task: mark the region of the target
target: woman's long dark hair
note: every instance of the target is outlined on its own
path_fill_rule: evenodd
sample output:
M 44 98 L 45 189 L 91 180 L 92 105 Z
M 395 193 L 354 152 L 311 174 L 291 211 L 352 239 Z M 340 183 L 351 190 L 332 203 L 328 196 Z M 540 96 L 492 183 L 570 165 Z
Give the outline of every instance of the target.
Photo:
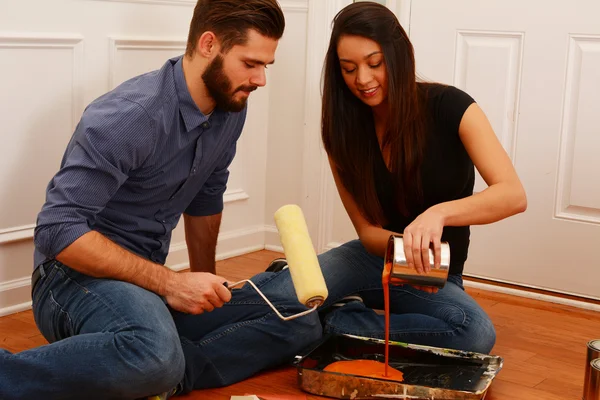
M 389 109 L 388 124 L 380 148 L 390 150 L 390 159 L 387 166 L 391 173 L 394 184 L 395 201 L 401 214 L 408 215 L 410 211 L 421 199 L 420 170 L 425 145 L 424 96 L 416 82 L 414 50 L 406 34 L 394 14 L 383 5 L 369 2 L 359 2 L 347 6 L 335 16 L 332 34 L 326 57 L 324 71 L 324 87 L 322 111 L 322 138 L 326 152 L 332 160 L 343 185 L 352 196 L 365 218 L 371 223 L 384 226 L 388 222 L 378 198 L 375 182 L 375 167 L 382 157 L 375 131 L 373 113 L 370 106 L 366 105 L 351 92 L 343 78 L 337 51 L 338 42 L 343 35 L 364 37 L 376 42 L 382 47 L 388 79 L 387 105 Z

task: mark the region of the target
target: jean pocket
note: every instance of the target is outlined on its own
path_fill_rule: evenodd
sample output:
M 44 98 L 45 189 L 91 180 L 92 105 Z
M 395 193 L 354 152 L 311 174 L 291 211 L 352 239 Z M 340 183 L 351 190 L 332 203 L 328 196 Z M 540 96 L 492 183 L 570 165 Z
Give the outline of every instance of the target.
M 51 343 L 69 337 L 73 335 L 73 326 L 71 318 L 68 313 L 64 308 L 57 300 L 56 294 L 53 290 L 65 285 L 60 284 L 64 275 L 55 262 L 50 268 L 46 267 L 46 276 L 40 279 L 35 291 L 36 302 L 33 309 L 35 322 L 43 336 Z
M 57 270 L 56 265 L 56 261 L 53 261 L 46 264 L 42 264 L 37 268 L 42 268 L 44 272 L 37 283 L 33 289 L 32 296 L 32 306 L 35 307 L 38 303 L 40 299 L 48 290 L 49 286 L 56 274 Z
M 50 290 L 45 302 L 37 307 L 36 312 L 34 316 L 39 329 L 48 342 L 52 343 L 65 338 L 69 337 L 73 335 L 72 322 L 69 315 L 56 300 L 51 290 Z

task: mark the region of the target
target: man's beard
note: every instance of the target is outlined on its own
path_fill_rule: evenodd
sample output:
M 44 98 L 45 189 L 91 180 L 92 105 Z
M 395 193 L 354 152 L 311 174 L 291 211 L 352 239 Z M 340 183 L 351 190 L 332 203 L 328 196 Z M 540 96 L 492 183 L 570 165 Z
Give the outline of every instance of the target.
M 234 95 L 240 91 L 245 91 L 250 92 L 256 90 L 258 86 L 248 86 L 242 85 L 232 91 L 231 88 L 232 85 L 230 80 L 225 74 L 223 68 L 223 58 L 219 53 L 215 58 L 208 66 L 202 75 L 203 81 L 210 95 L 215 101 L 218 108 L 224 111 L 233 112 L 240 112 L 246 107 L 247 97 L 237 100 L 234 99 Z

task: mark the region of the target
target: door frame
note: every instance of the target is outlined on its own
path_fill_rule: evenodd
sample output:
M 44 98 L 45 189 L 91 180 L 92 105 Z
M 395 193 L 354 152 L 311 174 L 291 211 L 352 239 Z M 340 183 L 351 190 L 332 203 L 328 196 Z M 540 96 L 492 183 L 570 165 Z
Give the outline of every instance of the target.
M 336 247 L 339 243 L 332 241 L 334 200 L 337 195 L 337 191 L 331 175 L 327 157 L 321 142 L 321 98 L 323 62 L 329 42 L 331 31 L 331 22 L 339 10 L 352 3 L 352 0 L 309 0 L 308 4 L 306 81 L 303 158 L 302 207 L 311 237 L 317 253 Z M 395 13 L 406 32 L 410 35 L 410 20 L 412 0 L 387 0 L 386 5 Z

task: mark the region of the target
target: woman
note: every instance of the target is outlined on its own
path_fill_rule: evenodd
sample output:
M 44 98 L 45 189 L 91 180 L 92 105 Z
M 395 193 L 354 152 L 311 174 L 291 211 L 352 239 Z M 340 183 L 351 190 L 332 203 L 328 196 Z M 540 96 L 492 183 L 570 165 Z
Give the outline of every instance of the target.
M 451 250 L 450 274 L 446 286 L 438 292 L 428 288 L 391 287 L 391 326 L 390 339 L 408 342 L 488 353 L 495 343 L 495 331 L 489 317 L 463 289 L 462 272 L 468 253 L 470 225 L 491 223 L 524 211 L 526 207 L 526 194 L 508 156 L 497 139 L 484 113 L 469 95 L 455 87 L 417 82 L 413 47 L 394 14 L 385 7 L 376 3 L 360 2 L 346 7 L 336 16 L 325 64 L 324 93 L 322 116 L 322 137 L 340 197 L 360 238 L 320 256 L 323 269 L 343 269 L 348 276 L 361 275 L 355 279 L 345 279 L 348 291 L 362 296 L 364 303 L 347 304 L 324 317 L 327 331 L 383 336 L 384 319 L 370 308 L 382 306 L 381 279 L 382 259 L 389 236 L 393 233 L 404 234 L 404 248 L 408 263 L 420 273 L 428 273 L 430 263 L 428 252 L 431 245 L 434 249 L 435 265 L 439 267 L 441 241 L 449 242 Z M 488 185 L 486 190 L 473 195 L 474 165 Z M 369 270 L 367 285 L 366 273 L 355 274 L 352 269 Z
M 469 95 L 451 86 L 417 82 L 413 47 L 394 14 L 381 4 L 361 2 L 347 6 L 336 16 L 325 62 L 322 119 L 322 138 L 340 196 L 359 238 L 318 256 L 329 291 L 323 319 L 325 333 L 344 333 L 384 338 L 384 319 L 373 308 L 384 308 L 381 279 L 384 253 L 389 236 L 393 233 L 404 234 L 404 248 L 409 264 L 422 274 L 429 271 L 428 249 L 433 246 L 436 266 L 440 264 L 440 241 L 448 241 L 451 249 L 450 272 L 446 286 L 437 292 L 426 287 L 392 286 L 390 292 L 391 340 L 486 353 L 490 352 L 495 342 L 495 330 L 488 316 L 463 289 L 462 272 L 468 253 L 470 225 L 491 223 L 524 211 L 526 207 L 526 195 L 508 156 L 497 139 L 484 113 Z M 473 195 L 474 165 L 489 186 L 483 191 Z M 339 302 L 343 298 L 360 301 Z

